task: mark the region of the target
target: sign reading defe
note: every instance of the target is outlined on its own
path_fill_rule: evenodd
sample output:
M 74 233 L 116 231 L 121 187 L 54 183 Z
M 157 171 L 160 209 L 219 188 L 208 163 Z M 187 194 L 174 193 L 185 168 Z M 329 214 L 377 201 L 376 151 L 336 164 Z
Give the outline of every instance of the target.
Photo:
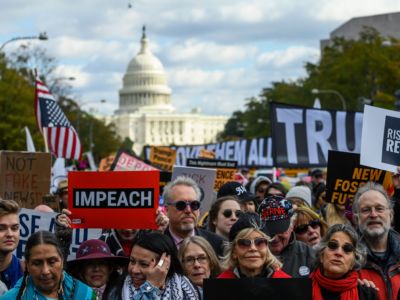
M 152 146 L 150 152 L 150 159 L 149 159 L 151 163 L 152 164 L 166 171 L 171 172 L 175 163 L 176 159 L 176 150 L 173 149 L 168 147 L 158 147 Z
M 122 150 L 120 150 L 111 166 L 111 170 L 118 171 L 131 171 L 135 170 L 140 171 L 159 170 L 158 169 L 148 164 L 147 164 L 138 158 L 132 153 Z
M 216 169 L 216 177 L 214 185 L 214 191 L 218 191 L 221 186 L 227 182 L 234 181 L 237 170 L 237 161 L 220 160 L 206 159 L 187 159 L 187 166 L 194 167 L 211 168 Z
M 350 206 L 356 193 L 358 188 L 368 181 L 376 182 L 381 184 L 386 188 L 391 184 L 391 174 L 385 171 L 360 165 L 360 154 L 335 151 L 329 151 L 328 156 L 327 190 L 327 201 L 338 204 Z
M 72 213 L 71 220 L 74 228 L 119 228 L 142 229 L 157 229 L 155 221 L 158 206 L 159 192 L 159 178 L 160 176 L 158 171 L 114 171 L 112 172 L 70 172 L 68 177 L 69 183 L 69 189 L 70 209 Z
M 4 199 L 11 199 L 20 203 L 21 207 L 28 208 L 33 208 L 42 203 L 42 198 L 49 193 L 50 187 L 51 161 L 50 153 L 40 153 L 5 151 L 0 151 L 0 197 Z

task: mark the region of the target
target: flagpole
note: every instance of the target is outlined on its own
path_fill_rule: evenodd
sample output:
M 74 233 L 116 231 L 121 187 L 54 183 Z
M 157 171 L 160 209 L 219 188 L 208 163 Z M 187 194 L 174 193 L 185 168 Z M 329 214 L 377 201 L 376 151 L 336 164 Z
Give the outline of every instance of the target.
M 43 136 L 45 147 L 45 152 L 47 153 L 51 152 L 49 150 L 47 139 L 47 135 L 45 134 L 43 134 Z

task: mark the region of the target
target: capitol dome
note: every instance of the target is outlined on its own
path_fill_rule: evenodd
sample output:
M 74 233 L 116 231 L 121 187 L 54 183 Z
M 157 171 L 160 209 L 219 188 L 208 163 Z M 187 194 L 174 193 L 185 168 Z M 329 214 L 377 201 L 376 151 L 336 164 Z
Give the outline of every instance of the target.
M 148 46 L 149 42 L 146 35 L 144 26 L 141 41 L 141 48 L 137 55 L 129 62 L 126 73 L 123 78 L 123 86 L 119 93 L 120 97 L 119 108 L 116 112 L 117 114 L 124 113 L 131 113 L 140 110 L 157 111 L 161 113 L 174 111 L 175 109 L 171 104 L 171 90 L 167 83 L 166 74 L 162 64 L 158 58 L 153 55 Z

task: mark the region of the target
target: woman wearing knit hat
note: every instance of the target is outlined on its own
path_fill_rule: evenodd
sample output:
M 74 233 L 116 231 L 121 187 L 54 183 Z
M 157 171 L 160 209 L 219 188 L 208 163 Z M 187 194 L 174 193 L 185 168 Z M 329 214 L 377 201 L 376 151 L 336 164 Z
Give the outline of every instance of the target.
M 238 278 L 255 277 L 278 278 L 289 278 L 291 277 L 280 269 L 282 265 L 274 255 L 270 251 L 268 247 L 268 242 L 270 239 L 266 234 L 259 229 L 260 219 L 258 215 L 254 213 L 244 213 L 239 218 L 238 222 L 233 225 L 229 237 L 231 242 L 228 247 L 224 259 L 224 264 L 228 269 L 217 277 L 220 278 Z

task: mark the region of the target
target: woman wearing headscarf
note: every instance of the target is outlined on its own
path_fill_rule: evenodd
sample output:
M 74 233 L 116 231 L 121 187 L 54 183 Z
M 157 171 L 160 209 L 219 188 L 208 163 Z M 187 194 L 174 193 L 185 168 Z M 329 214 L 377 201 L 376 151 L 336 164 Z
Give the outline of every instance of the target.
M 357 272 L 362 266 L 365 261 L 366 252 L 364 247 L 360 242 L 357 233 L 351 226 L 342 224 L 337 224 L 329 228 L 326 234 L 317 247 L 317 267 L 310 276 L 312 280 L 312 296 L 313 300 L 329 300 L 333 299 L 348 300 L 352 300 L 379 299 L 375 289 L 359 283 L 359 277 Z

